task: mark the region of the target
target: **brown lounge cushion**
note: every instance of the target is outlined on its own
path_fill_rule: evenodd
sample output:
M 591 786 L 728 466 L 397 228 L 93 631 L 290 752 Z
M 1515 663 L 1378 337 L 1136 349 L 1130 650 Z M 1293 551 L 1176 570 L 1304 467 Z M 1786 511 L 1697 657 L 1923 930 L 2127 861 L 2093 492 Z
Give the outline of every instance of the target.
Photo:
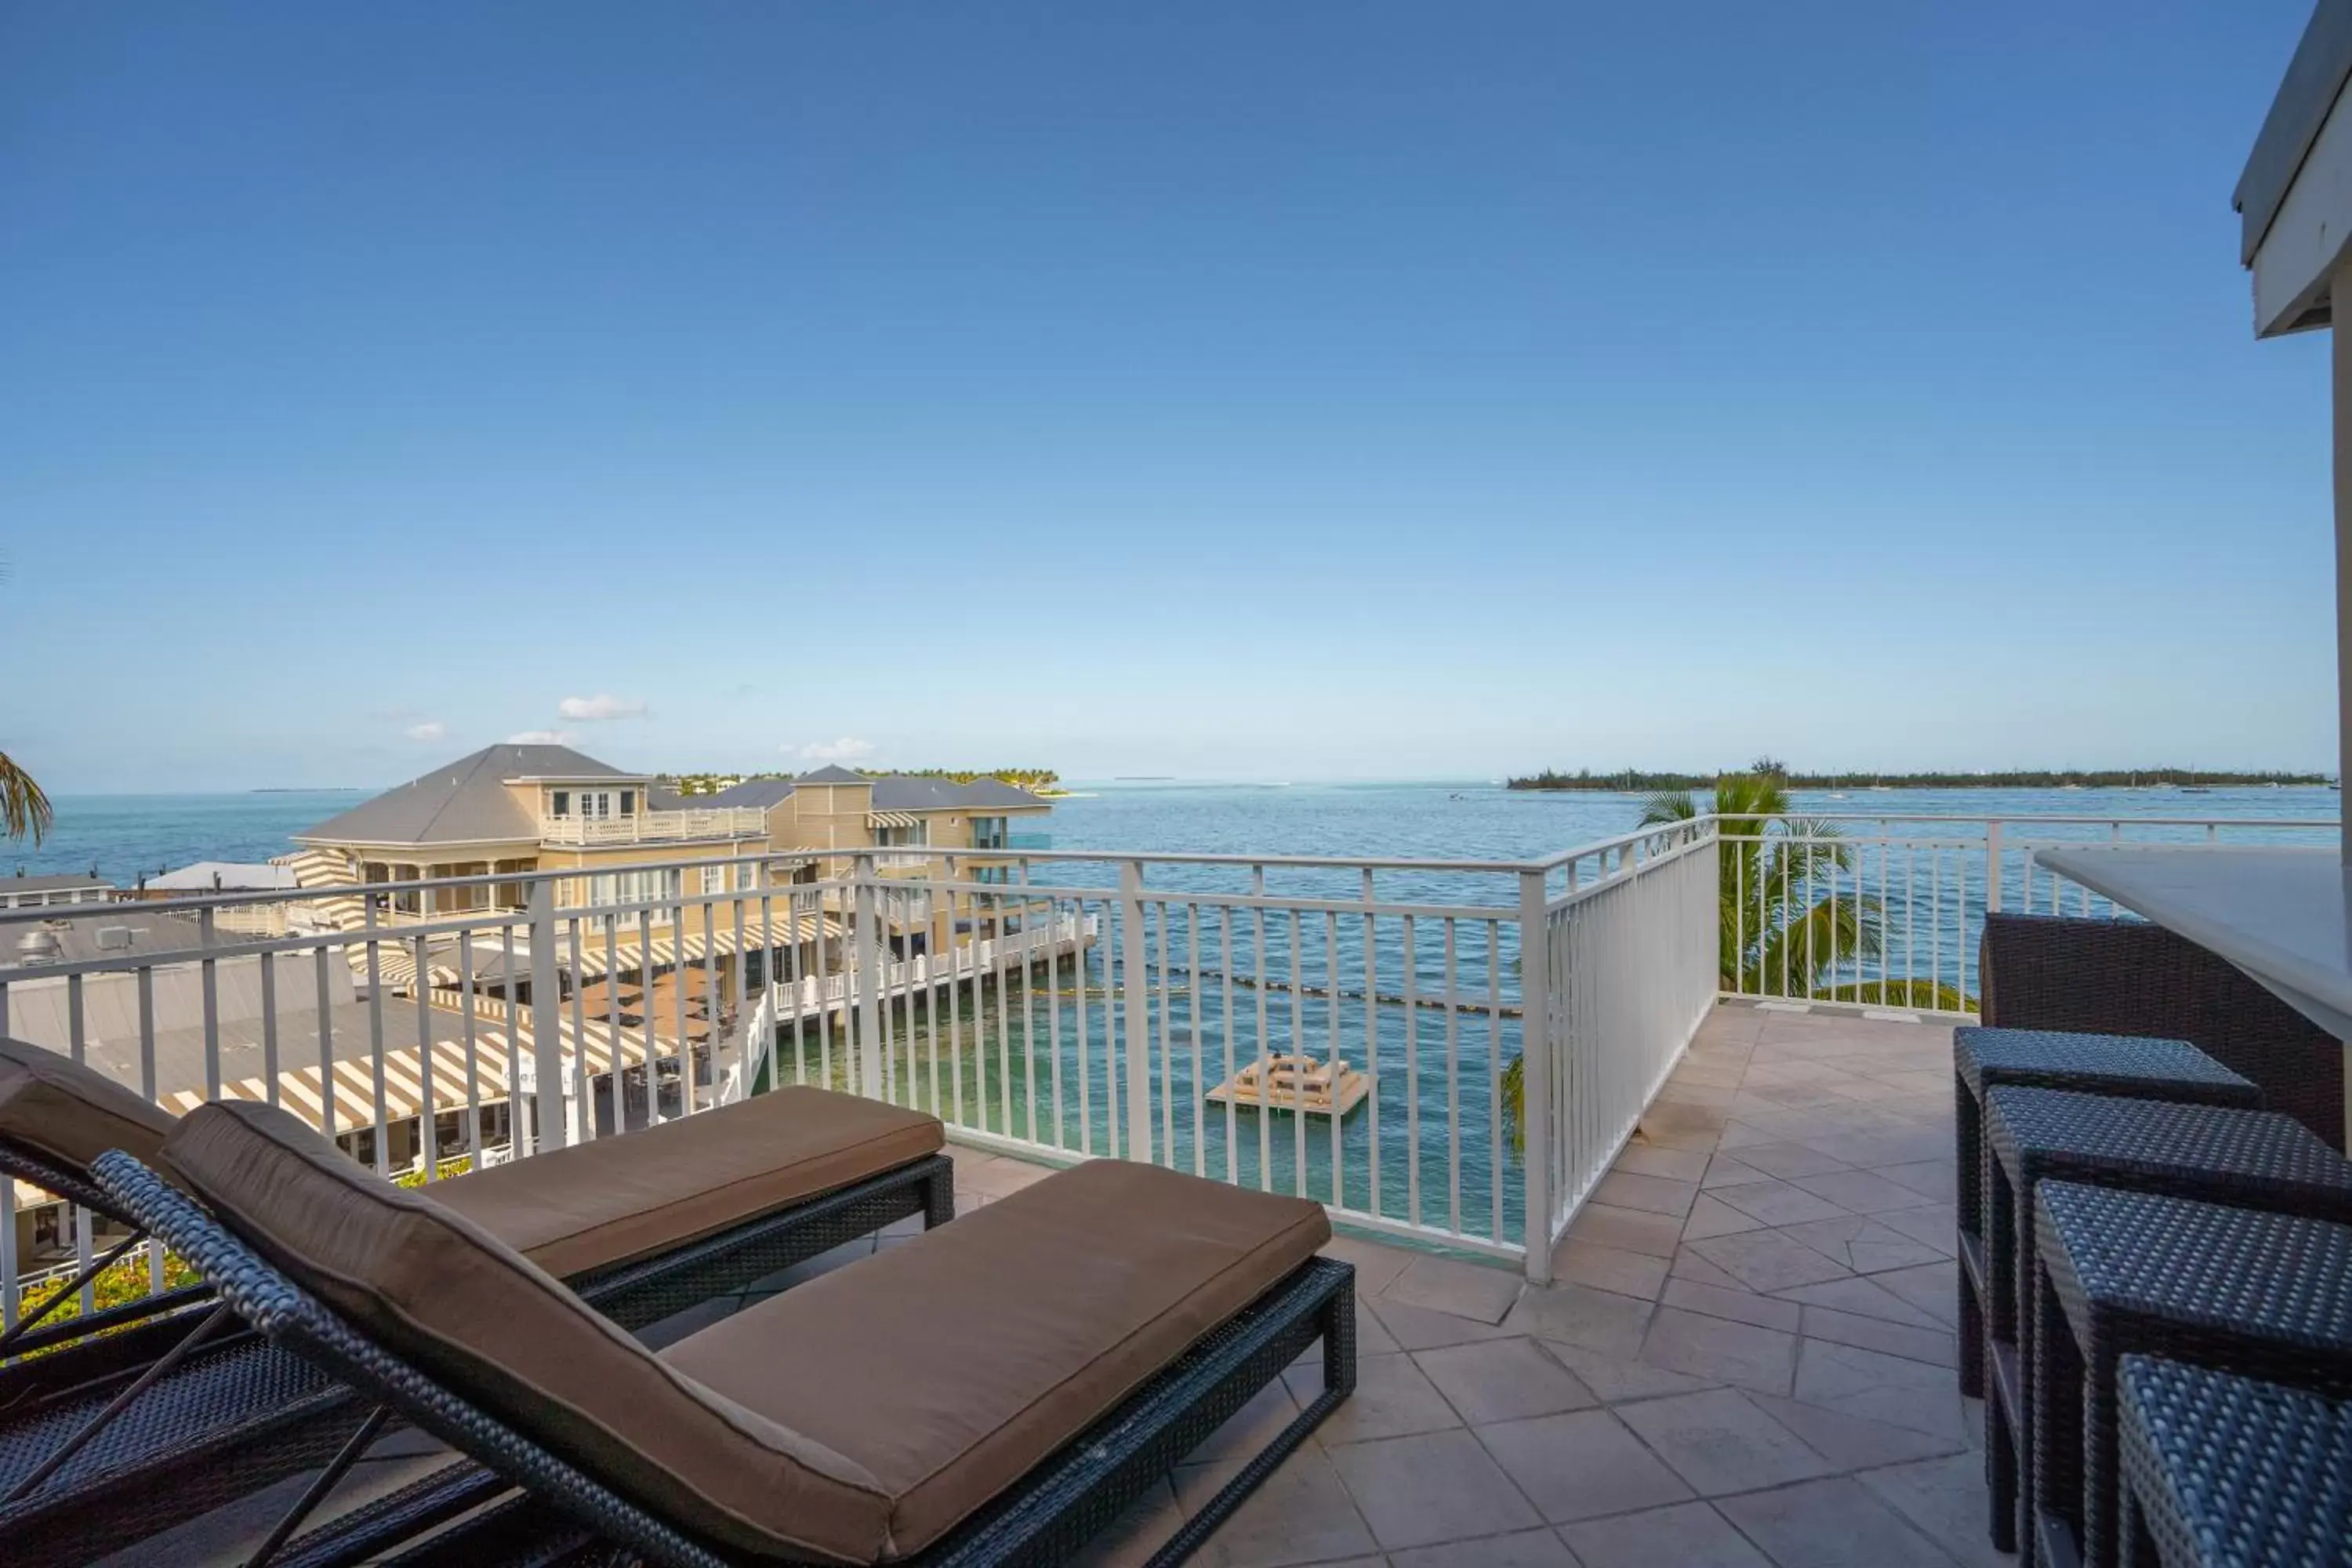
M 0 1036 L 0 1139 L 29 1148 L 71 1173 L 82 1174 L 100 1153 L 120 1148 L 150 1166 L 175 1122 L 170 1114 L 100 1071 L 75 1062 L 64 1053 Z
M 585 1307 L 550 1276 L 425 1193 L 383 1184 L 287 1114 L 233 1102 L 193 1111 L 170 1140 L 169 1157 L 227 1225 L 361 1328 L 656 1512 L 730 1552 L 759 1561 L 795 1557 L 871 1563 L 918 1552 L 1311 1255 L 1329 1233 L 1320 1207 L 1143 1166 L 1100 1161 L 1053 1176 L 964 1218 L 789 1291 L 654 1355 Z
M 943 1127 L 931 1116 L 824 1089 L 796 1086 L 673 1122 L 448 1178 L 436 1195 L 554 1274 L 579 1277 L 656 1254 L 937 1152 L 944 1145 Z M 169 1173 L 157 1155 L 177 1120 L 105 1074 L 43 1047 L 0 1037 L 0 1138 L 26 1146 L 74 1173 L 83 1173 L 98 1154 L 117 1147 Z
M 673 1121 L 478 1171 L 435 1184 L 434 1196 L 558 1277 L 574 1278 L 656 1254 L 940 1152 L 945 1141 L 941 1122 L 927 1114 L 813 1087 L 793 1087 Z

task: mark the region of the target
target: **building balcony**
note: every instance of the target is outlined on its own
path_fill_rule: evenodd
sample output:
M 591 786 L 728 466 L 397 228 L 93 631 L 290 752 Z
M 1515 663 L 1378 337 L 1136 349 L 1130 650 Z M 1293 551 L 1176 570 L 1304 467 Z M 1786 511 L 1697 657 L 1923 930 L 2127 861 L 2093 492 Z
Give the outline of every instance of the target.
M 548 816 L 541 818 L 541 843 L 556 847 L 598 847 L 730 838 L 763 838 L 767 831 L 765 814 L 756 808 L 725 807 L 635 813 L 608 817 Z

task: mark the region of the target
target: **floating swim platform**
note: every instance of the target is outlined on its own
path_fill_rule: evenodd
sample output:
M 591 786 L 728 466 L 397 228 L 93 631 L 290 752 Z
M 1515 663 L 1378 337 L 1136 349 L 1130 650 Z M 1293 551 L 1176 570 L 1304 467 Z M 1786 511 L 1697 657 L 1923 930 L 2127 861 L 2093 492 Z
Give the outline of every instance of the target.
M 1343 1061 L 1322 1061 L 1300 1055 L 1276 1055 L 1244 1067 L 1231 1079 L 1209 1090 L 1206 1099 L 1214 1103 L 1343 1117 L 1360 1105 L 1370 1090 L 1368 1078 Z

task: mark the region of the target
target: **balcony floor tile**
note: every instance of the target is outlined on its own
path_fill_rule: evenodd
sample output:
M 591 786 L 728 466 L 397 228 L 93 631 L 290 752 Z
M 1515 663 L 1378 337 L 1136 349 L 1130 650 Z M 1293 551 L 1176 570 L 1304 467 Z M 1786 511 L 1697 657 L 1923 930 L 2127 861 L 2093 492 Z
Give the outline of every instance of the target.
M 1359 1270 L 1359 1391 L 1201 1551 L 1207 1568 L 1374 1567 L 1485 1568 L 1612 1568 L 1652 1562 L 1731 1568 L 1989 1563 L 1981 1458 L 1949 1365 L 1953 1304 L 1948 1029 L 1723 1005 L 1704 1025 L 1681 1084 L 1706 1100 L 1728 1095 L 1754 1110 L 1664 1100 L 1556 1254 L 1557 1284 L 1531 1288 L 1515 1269 L 1345 1236 L 1327 1249 Z M 1318 1387 L 1319 1353 L 1310 1351 L 1283 1384 L 1259 1394 L 1087 1552 L 1087 1568 L 1139 1564 Z M 168 1561 L 238 1562 L 275 1518 L 267 1509 L 209 1515 Z M 968 1207 L 1009 1195 L 1046 1173 L 1019 1161 L 957 1148 L 959 1200 Z M 120 1554 L 121 1567 L 160 1560 L 151 1542 Z M 866 1244 L 794 1272 L 851 1265 Z

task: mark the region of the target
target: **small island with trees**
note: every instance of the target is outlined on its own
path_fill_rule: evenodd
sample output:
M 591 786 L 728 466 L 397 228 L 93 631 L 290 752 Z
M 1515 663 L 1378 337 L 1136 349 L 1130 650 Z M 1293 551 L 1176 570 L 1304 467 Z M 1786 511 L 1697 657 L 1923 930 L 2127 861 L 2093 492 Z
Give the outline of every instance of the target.
M 943 768 L 896 769 L 856 769 L 864 778 L 922 777 L 945 779 L 957 784 L 970 784 L 984 778 L 992 779 L 1030 792 L 1043 798 L 1058 798 L 1068 793 L 1060 788 L 1057 771 L 1033 766 L 973 770 Z M 658 774 L 657 781 L 675 789 L 680 796 L 711 795 L 742 782 L 758 779 L 787 779 L 796 776 L 790 773 L 767 771 L 744 773 L 684 773 Z
M 2282 785 L 2324 785 L 2335 782 L 2326 773 L 2282 772 L 2245 773 L 2176 767 L 2090 770 L 2028 770 L 1916 773 L 1800 772 L 1772 759 L 1760 759 L 1747 771 L 1778 777 L 1787 788 L 1843 790 L 1883 788 L 2120 788 L 2169 786 L 2190 788 Z M 1511 790 L 1654 793 L 1713 788 L 1716 774 L 1627 769 L 1602 773 L 1583 768 L 1572 773 L 1548 768 L 1538 773 L 1506 780 Z

